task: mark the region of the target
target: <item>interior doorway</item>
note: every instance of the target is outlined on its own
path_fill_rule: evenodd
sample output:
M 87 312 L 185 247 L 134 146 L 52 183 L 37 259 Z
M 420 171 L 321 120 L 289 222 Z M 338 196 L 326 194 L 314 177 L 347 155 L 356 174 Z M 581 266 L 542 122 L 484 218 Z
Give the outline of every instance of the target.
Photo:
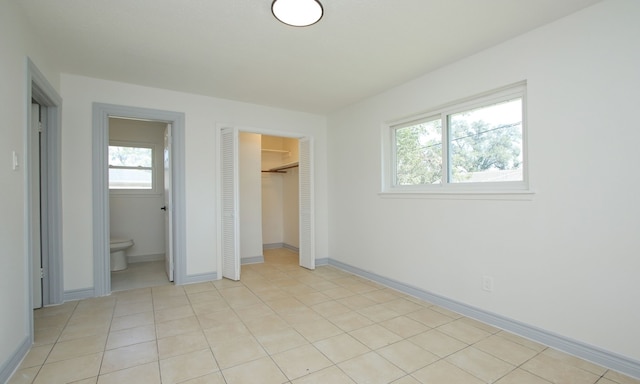
M 27 142 L 25 155 L 26 193 L 27 206 L 26 211 L 27 229 L 26 238 L 30 285 L 29 308 L 40 308 L 44 306 L 63 303 L 62 242 L 62 226 L 60 169 L 61 139 L 60 131 L 61 123 L 60 111 L 62 99 L 30 59 L 27 59 L 27 81 L 29 85 L 27 96 L 26 137 Z M 13 166 L 16 170 L 21 166 L 18 154 L 14 153 L 14 161 Z M 32 314 L 29 315 L 32 323 Z
M 299 140 L 295 138 L 265 135 L 258 135 L 261 143 L 261 170 L 260 187 L 261 215 L 260 227 L 262 235 L 261 246 L 262 250 L 284 248 L 298 252 L 300 235 L 299 228 Z
M 111 293 L 110 221 L 108 148 L 109 144 L 109 119 L 114 118 L 160 122 L 170 127 L 170 137 L 166 143 L 166 148 L 171 154 L 171 162 L 167 166 L 168 176 L 164 178 L 171 184 L 169 199 L 164 206 L 157 206 L 158 212 L 164 209 L 171 214 L 169 220 L 171 224 L 168 236 L 172 241 L 167 252 L 171 256 L 173 280 L 176 284 L 183 284 L 186 279 L 186 219 L 184 171 L 185 167 L 184 154 L 184 113 L 98 103 L 94 103 L 93 108 L 93 203 L 94 285 L 95 296 L 103 296 Z
M 167 208 L 171 199 L 171 167 L 172 157 L 170 145 L 171 125 L 165 122 L 115 117 L 109 117 L 109 219 L 110 239 L 124 248 L 118 256 L 112 256 L 111 264 L 111 290 L 116 291 L 168 284 L 174 280 L 171 229 L 172 221 L 171 210 Z

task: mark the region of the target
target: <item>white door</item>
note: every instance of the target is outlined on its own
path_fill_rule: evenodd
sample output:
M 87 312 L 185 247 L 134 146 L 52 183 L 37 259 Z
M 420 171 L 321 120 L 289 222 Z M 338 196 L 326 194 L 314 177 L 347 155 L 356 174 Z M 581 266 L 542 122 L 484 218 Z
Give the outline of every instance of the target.
M 240 280 L 239 225 L 238 164 L 238 131 L 234 128 L 224 128 L 221 130 L 220 143 L 220 151 L 221 193 L 221 236 L 222 276 L 232 280 Z
M 33 103 L 31 111 L 31 123 L 30 144 L 31 154 L 30 163 L 31 185 L 31 238 L 33 274 L 32 282 L 33 284 L 33 308 L 41 308 L 43 304 L 42 291 L 43 286 L 42 263 L 41 240 L 41 197 L 40 162 L 40 105 Z
M 299 262 L 300 266 L 310 269 L 315 269 L 315 254 L 314 205 L 313 148 L 311 138 L 303 138 L 299 140 L 299 234 L 300 238 L 299 251 Z
M 173 239 L 173 230 L 172 226 L 173 220 L 172 187 L 171 183 L 172 181 L 172 165 L 170 152 L 171 144 L 171 124 L 167 124 L 165 129 L 163 158 L 164 172 L 164 207 L 161 208 L 165 210 L 165 265 L 166 271 L 169 281 L 174 281 Z

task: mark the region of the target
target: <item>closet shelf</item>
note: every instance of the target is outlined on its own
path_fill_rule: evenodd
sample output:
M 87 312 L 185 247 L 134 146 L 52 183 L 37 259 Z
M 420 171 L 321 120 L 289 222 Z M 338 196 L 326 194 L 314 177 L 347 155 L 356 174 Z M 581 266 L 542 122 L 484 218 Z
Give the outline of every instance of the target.
M 293 163 L 289 163 L 283 164 L 279 166 L 271 168 L 267 170 L 262 170 L 262 172 L 275 173 L 286 173 L 285 171 L 288 169 L 295 168 L 299 166 L 299 162 L 291 162 Z
M 287 150 L 272 149 L 262 148 L 261 151 L 263 152 L 278 153 L 287 154 L 291 152 Z

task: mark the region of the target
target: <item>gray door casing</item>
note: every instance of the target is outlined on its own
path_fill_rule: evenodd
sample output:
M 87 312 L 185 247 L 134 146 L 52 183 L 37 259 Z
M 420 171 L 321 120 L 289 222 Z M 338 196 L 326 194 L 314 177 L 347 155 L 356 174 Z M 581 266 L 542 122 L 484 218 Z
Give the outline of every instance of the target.
M 185 164 L 184 141 L 185 113 L 99 103 L 93 103 L 93 162 L 92 166 L 93 184 L 93 243 L 94 265 L 94 296 L 108 296 L 111 292 L 110 269 L 109 194 L 108 183 L 108 154 L 109 132 L 109 117 L 115 117 L 163 122 L 172 125 L 172 141 L 170 150 L 172 159 L 173 253 L 175 261 L 174 266 L 174 283 L 179 285 L 186 282 L 186 238 L 185 225 L 186 221 L 185 186 Z
M 34 242 L 32 228 L 35 224 L 32 219 L 32 214 L 37 207 L 33 206 L 38 199 L 33 198 L 42 191 L 41 203 L 43 211 L 43 221 L 41 227 L 42 248 L 44 272 L 43 284 L 45 284 L 42 300 L 43 306 L 63 303 L 62 235 L 61 160 L 61 115 L 62 99 L 53 87 L 30 59 L 27 57 L 27 123 L 25 129 L 25 170 L 27 174 L 25 178 L 27 198 L 26 211 L 26 256 L 29 260 L 29 298 L 33 301 L 33 248 Z M 34 158 L 34 152 L 39 150 L 38 146 L 30 144 L 35 142 L 33 135 L 38 134 L 31 129 L 33 125 L 31 111 L 31 106 L 34 101 L 41 106 L 43 113 L 42 119 L 46 122 L 46 130 L 43 135 L 43 153 L 47 157 L 40 160 L 47 165 L 43 172 L 41 186 L 35 185 L 32 181 L 35 172 L 40 172 L 41 166 L 30 160 Z M 29 306 L 29 311 L 32 312 L 33 302 Z

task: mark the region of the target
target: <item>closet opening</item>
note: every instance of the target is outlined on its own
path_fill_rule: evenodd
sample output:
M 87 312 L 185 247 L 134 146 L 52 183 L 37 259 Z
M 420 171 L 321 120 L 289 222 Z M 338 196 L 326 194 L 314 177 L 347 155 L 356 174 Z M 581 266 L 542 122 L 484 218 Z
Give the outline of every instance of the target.
M 263 263 L 266 257 L 275 262 L 279 258 L 291 258 L 293 252 L 298 257 L 300 244 L 299 169 L 299 139 L 246 132 L 239 132 L 239 171 L 240 241 L 240 264 Z
M 218 124 L 219 157 L 219 189 L 218 210 L 220 214 L 218 232 L 221 276 L 233 280 L 240 280 L 241 264 L 264 262 L 264 248 L 291 250 L 298 249 L 298 265 L 308 269 L 315 269 L 314 158 L 313 137 L 288 133 L 282 134 L 267 131 L 245 130 L 232 126 Z M 263 190 L 263 174 L 266 181 Z

